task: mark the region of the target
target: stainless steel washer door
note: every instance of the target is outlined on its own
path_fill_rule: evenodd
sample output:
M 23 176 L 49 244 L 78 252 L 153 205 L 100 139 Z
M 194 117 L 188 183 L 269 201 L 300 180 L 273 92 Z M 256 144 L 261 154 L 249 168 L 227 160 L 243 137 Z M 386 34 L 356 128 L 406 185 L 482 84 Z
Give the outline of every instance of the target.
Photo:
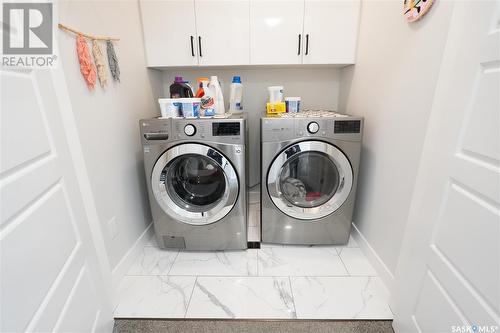
M 195 225 L 204 225 L 216 222 L 229 213 L 235 204 L 238 196 L 239 186 L 237 174 L 233 166 L 226 157 L 213 148 L 201 144 L 189 143 L 173 147 L 164 152 L 157 161 L 153 169 L 151 177 L 152 190 L 155 198 L 166 214 L 184 223 Z
M 284 213 L 294 218 L 306 220 L 311 220 L 324 217 L 336 211 L 347 199 L 353 184 L 353 173 L 349 160 L 338 148 L 328 143 L 319 141 L 304 141 L 288 147 L 276 157 L 268 171 L 267 180 L 267 186 L 268 192 L 274 204 Z

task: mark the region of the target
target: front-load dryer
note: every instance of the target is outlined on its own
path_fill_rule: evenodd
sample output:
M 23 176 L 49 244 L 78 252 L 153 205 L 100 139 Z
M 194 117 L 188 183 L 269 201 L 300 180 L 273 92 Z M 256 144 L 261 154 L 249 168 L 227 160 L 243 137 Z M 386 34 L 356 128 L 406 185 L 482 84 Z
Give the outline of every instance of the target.
M 292 114 L 286 114 L 280 117 L 262 117 L 261 122 L 261 201 L 262 241 L 270 243 L 291 244 L 347 244 L 349 237 L 353 213 L 362 139 L 363 119 L 330 112 L 323 111 Z
M 245 118 L 233 116 L 225 119 L 149 119 L 140 121 L 141 138 L 143 147 L 146 179 L 155 232 L 158 243 L 162 248 L 181 248 L 191 250 L 208 250 L 245 249 L 247 245 L 247 231 Z

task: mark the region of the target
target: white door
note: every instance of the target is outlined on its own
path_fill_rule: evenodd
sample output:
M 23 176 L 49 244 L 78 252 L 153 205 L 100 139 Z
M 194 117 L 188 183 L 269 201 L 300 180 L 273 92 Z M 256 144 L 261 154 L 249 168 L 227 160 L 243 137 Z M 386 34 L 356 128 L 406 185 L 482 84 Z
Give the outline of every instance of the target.
M 222 65 L 247 65 L 250 63 L 249 32 L 249 0 L 218 0 L 196 0 L 195 4 L 196 14 L 196 23 L 198 39 L 199 64 L 211 66 Z
M 69 146 L 62 115 L 72 111 L 61 108 L 57 94 L 64 94 L 64 85 L 56 80 L 50 70 L 30 71 L 1 70 L 0 75 L 1 94 L 0 169 L 0 192 L 1 216 L 0 225 L 1 267 L 0 332 L 79 332 L 110 331 L 112 327 L 112 315 L 108 289 L 99 265 L 80 191 Z
M 140 0 L 140 6 L 145 46 L 147 65 L 151 67 L 172 66 L 193 66 L 198 65 L 198 53 L 196 30 L 194 0 Z
M 393 293 L 394 327 L 396 332 L 498 332 L 500 328 L 500 124 L 500 10 L 498 1 L 461 1 L 455 3 L 432 110 L 418 178 L 396 276 Z
M 360 0 L 305 0 L 303 62 L 305 64 L 351 64 L 355 62 L 355 58 L 360 12 Z
M 256 0 L 250 0 L 250 62 L 255 65 L 272 64 L 302 64 L 303 40 L 304 42 L 303 30 L 304 0 L 288 0 L 278 1 Z

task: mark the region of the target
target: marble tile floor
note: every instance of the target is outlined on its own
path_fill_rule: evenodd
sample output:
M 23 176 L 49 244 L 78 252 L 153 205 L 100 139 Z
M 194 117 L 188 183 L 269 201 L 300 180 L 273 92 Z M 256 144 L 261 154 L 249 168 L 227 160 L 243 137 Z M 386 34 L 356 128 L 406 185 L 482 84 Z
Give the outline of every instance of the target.
M 119 286 L 119 301 L 114 313 L 116 318 L 145 318 L 276 319 L 392 319 L 392 314 L 388 304 L 388 292 L 352 237 L 346 247 L 324 246 L 287 246 L 262 244 L 261 249 L 251 249 L 244 251 L 218 251 L 196 252 L 158 249 L 153 238 L 145 247 Z

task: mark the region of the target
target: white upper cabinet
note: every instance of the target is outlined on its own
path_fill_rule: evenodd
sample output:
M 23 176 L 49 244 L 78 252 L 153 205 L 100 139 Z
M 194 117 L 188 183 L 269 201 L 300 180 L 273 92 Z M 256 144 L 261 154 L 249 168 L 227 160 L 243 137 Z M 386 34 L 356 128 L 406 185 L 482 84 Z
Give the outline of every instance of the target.
M 304 10 L 304 0 L 269 1 L 265 0 L 250 0 L 250 63 L 259 65 L 268 64 L 300 64 L 302 61 L 303 22 Z
M 355 57 L 360 11 L 360 0 L 305 0 L 304 23 L 303 64 L 353 64 L 355 61 Z
M 212 66 L 257 65 L 324 64 L 354 64 L 360 11 L 360 0 L 140 0 L 140 4 L 147 61 L 149 67 Z
M 194 0 L 165 0 L 161 1 L 145 0 L 141 0 L 140 4 L 146 53 L 147 65 L 152 67 L 157 66 L 198 66 L 197 48 L 196 39 L 197 41 L 196 30 Z
M 239 65 L 248 65 L 250 56 L 249 29 L 249 0 L 196 0 L 195 4 L 196 18 L 196 27 L 198 38 L 198 46 L 199 64 L 208 66 Z

